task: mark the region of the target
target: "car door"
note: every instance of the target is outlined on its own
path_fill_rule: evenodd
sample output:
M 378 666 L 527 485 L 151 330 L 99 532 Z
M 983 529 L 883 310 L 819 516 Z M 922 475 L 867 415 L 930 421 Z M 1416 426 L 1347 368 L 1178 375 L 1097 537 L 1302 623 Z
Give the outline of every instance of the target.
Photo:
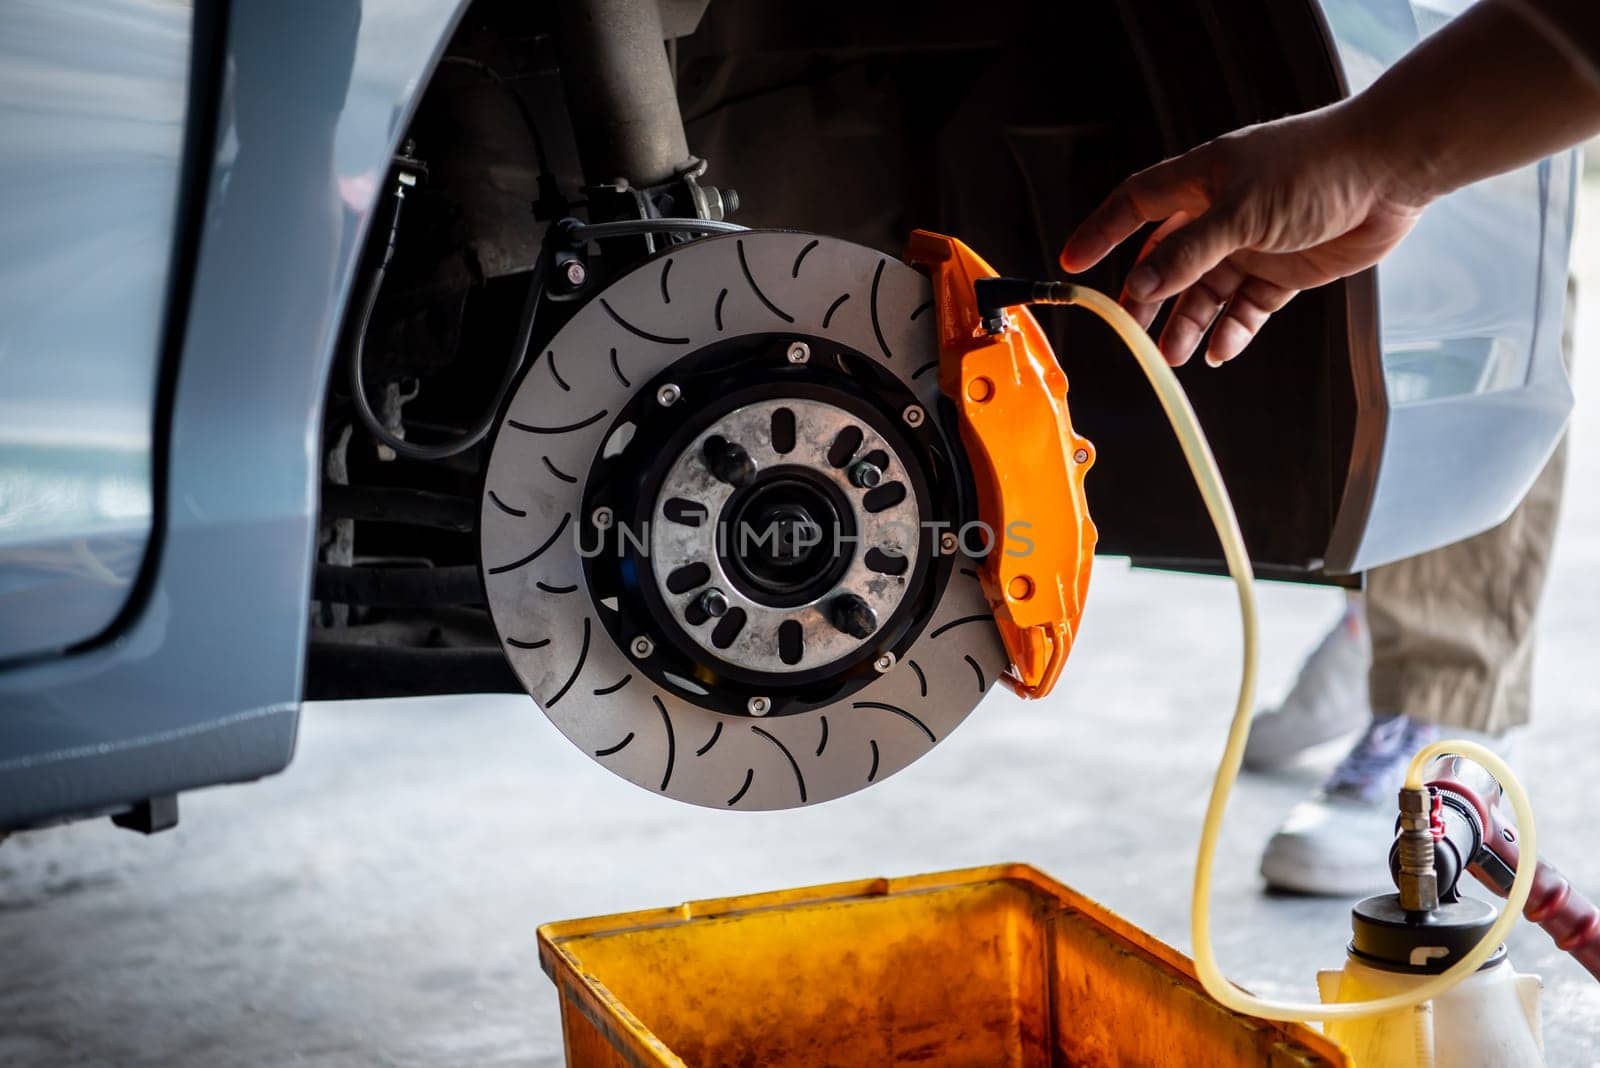
M 128 599 L 151 539 L 157 397 L 173 265 L 191 50 L 192 4 L 173 0 L 9 0 L 0 6 L 0 316 L 0 662 L 66 650 L 106 632 Z

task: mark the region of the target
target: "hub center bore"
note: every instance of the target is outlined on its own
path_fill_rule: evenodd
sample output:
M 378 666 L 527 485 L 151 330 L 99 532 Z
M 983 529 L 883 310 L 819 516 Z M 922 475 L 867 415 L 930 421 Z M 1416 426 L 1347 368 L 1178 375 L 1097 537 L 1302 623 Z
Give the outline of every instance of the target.
M 855 526 L 848 502 L 839 488 L 805 468 L 781 467 L 765 474 L 733 495 L 725 508 L 720 557 L 731 580 L 753 600 L 775 607 L 792 607 L 813 601 L 834 587 L 848 568 L 854 555 Z

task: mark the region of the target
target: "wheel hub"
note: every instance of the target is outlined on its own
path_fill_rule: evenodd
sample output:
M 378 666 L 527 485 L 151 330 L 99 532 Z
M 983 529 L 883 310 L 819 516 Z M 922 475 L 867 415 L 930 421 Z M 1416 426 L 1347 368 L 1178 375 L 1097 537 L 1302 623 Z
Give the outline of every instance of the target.
M 918 472 L 919 494 L 905 482 L 913 477 L 897 445 L 859 414 L 822 398 L 783 397 L 748 403 L 715 420 L 691 440 L 668 469 L 651 514 L 648 566 L 663 605 L 709 661 L 782 677 L 832 666 L 869 647 L 881 621 L 892 620 L 925 570 L 916 567 L 922 553 L 919 496 L 926 502 L 926 480 Z M 736 445 L 750 460 L 748 475 L 732 482 L 717 476 L 706 461 L 706 442 Z M 868 454 L 897 477 L 870 489 L 853 484 L 848 470 Z M 727 604 L 714 616 L 701 601 L 712 590 Z

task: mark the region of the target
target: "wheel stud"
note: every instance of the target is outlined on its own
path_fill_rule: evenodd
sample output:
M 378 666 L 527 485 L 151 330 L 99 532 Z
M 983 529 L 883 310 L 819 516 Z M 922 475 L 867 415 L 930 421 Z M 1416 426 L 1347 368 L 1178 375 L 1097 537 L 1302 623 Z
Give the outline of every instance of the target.
M 755 462 L 743 447 L 715 434 L 706 438 L 702 446 L 702 458 L 711 474 L 721 481 L 735 487 L 744 486 L 754 479 L 757 469 Z
M 850 468 L 849 477 L 852 484 L 859 488 L 871 489 L 880 485 L 884 479 L 882 469 L 864 460 L 856 463 Z
M 849 636 L 863 641 L 876 631 L 878 624 L 875 612 L 865 600 L 856 594 L 846 593 L 834 597 L 828 604 L 828 617 L 834 628 Z
M 718 618 L 726 614 L 729 608 L 729 603 L 725 594 L 720 589 L 712 588 L 702 592 L 697 599 L 696 604 L 707 617 Z

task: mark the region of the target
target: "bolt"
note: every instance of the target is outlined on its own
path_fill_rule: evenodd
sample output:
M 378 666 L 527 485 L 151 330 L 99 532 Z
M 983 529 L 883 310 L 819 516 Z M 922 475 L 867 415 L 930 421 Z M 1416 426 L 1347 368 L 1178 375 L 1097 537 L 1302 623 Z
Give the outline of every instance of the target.
M 728 611 L 729 605 L 727 597 L 721 590 L 714 588 L 708 588 L 700 594 L 696 602 L 700 610 L 708 617 L 717 618 L 722 616 Z
M 896 662 L 896 656 L 891 652 L 886 652 L 875 659 L 873 666 L 878 673 L 882 674 L 886 673 L 892 669 Z
M 672 407 L 681 397 L 681 390 L 674 384 L 668 383 L 661 386 L 658 390 L 656 396 L 658 403 L 663 407 Z
M 942 554 L 949 555 L 953 554 L 959 549 L 959 542 L 957 536 L 952 532 L 946 532 L 940 535 L 939 545 Z
M 871 489 L 881 485 L 883 478 L 882 469 L 864 460 L 858 462 L 852 466 L 849 472 L 849 477 L 852 484 L 860 488 Z
M 631 644 L 631 651 L 636 659 L 646 659 L 653 653 L 654 647 L 653 641 L 646 636 L 641 635 L 633 640 Z
M 742 487 L 754 479 L 757 472 L 757 465 L 747 450 L 740 445 L 717 434 L 712 434 L 703 441 L 701 452 L 702 458 L 707 468 L 714 477 L 733 487 Z
M 1086 449 L 1079 448 L 1074 452 L 1072 457 L 1074 462 L 1081 465 L 1087 463 L 1090 455 Z
M 854 593 L 845 593 L 834 597 L 828 604 L 827 613 L 830 623 L 839 631 L 851 637 L 862 640 L 868 638 L 876 631 L 878 623 L 875 611 L 864 599 Z
M 585 266 L 579 259 L 568 260 L 563 269 L 565 279 L 568 285 L 574 289 L 581 288 L 586 281 L 587 273 Z
M 925 412 L 920 406 L 912 404 L 908 406 L 903 410 L 902 415 L 904 422 L 909 426 L 915 428 L 921 426 L 925 418 Z
M 591 521 L 594 527 L 600 530 L 606 530 L 612 526 L 614 519 L 612 510 L 607 507 L 600 507 L 595 509 L 591 516 Z
M 752 696 L 747 703 L 747 710 L 753 716 L 764 716 L 770 711 L 771 703 L 767 697 L 763 696 Z
M 804 364 L 809 361 L 810 353 L 809 347 L 806 343 L 797 341 L 789 345 L 786 354 L 787 361 L 792 364 Z

